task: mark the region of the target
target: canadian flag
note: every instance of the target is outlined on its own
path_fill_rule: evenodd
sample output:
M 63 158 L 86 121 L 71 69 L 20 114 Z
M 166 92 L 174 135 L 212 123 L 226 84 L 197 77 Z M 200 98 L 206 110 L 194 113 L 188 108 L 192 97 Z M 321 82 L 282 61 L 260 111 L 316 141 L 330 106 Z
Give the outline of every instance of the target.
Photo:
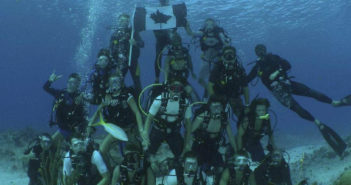
M 133 22 L 135 31 L 153 30 L 157 30 L 168 29 L 179 27 L 183 27 L 186 25 L 186 21 L 187 11 L 186 6 L 183 2 L 182 4 L 173 5 L 169 6 L 155 7 L 138 7 L 136 8 Z

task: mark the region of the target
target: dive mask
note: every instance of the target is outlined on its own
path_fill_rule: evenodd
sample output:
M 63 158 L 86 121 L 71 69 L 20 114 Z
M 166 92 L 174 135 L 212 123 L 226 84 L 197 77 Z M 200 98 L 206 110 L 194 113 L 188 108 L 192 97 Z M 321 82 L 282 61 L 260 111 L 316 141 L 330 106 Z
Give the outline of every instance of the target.
M 236 157 L 236 158 L 234 162 L 235 170 L 239 170 L 241 171 L 248 167 L 249 165 L 249 159 L 247 157 L 243 156 L 240 156 Z

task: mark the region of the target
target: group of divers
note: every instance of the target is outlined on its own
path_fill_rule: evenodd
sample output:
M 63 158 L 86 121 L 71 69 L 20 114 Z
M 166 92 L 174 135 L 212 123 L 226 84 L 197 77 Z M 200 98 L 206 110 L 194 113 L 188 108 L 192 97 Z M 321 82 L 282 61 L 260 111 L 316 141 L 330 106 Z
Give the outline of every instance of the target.
M 188 48 L 183 45 L 182 40 L 176 29 L 161 30 L 153 31 L 156 38 L 155 83 L 142 90 L 138 61 L 140 50 L 145 45 L 137 32 L 131 40 L 130 16 L 122 13 L 118 19 L 118 26 L 110 39 L 110 47 L 99 50 L 92 74 L 87 82 L 90 90 L 81 90 L 81 78 L 76 72 L 69 75 L 66 89 L 55 89 L 51 85 L 62 76 L 52 73 L 44 86 L 44 90 L 55 98 L 50 126 L 57 125 L 59 129 L 54 135 L 40 134 L 25 152 L 29 157 L 28 175 L 30 179 L 29 185 L 39 185 L 46 184 L 43 175 L 44 162 L 52 152 L 60 152 L 62 156 L 60 176 L 65 184 L 92 185 L 115 185 L 119 184 L 130 185 L 181 184 L 192 185 L 218 184 L 223 185 L 292 185 L 288 163 L 284 158 L 284 152 L 275 145 L 269 111 L 270 103 L 266 98 L 257 97 L 250 101 L 248 83 L 258 77 L 266 87 L 281 104 L 295 112 L 302 118 L 315 124 L 333 150 L 342 157 L 346 146 L 344 141 L 330 128 L 314 117 L 294 99 L 293 95 L 306 96 L 334 106 L 351 105 L 351 95 L 337 101 L 292 79 L 287 75 L 291 67 L 288 61 L 278 56 L 267 52 L 264 44 L 258 44 L 254 49 L 258 58 L 251 71 L 247 75 L 227 34 L 213 19 L 206 19 L 202 28 L 194 33 L 188 23 L 185 29 L 190 36 L 199 38 L 202 54 L 202 66 L 198 76 L 193 70 L 191 57 Z M 109 131 L 99 146 L 93 138 L 99 118 L 101 124 L 108 123 L 124 130 L 128 139 L 121 139 Z M 189 74 L 204 87 L 204 101 L 200 102 L 200 98 L 188 81 Z M 163 158 L 158 157 L 157 151 L 164 142 L 168 144 L 167 151 L 173 154 L 169 157 Z M 130 87 L 125 86 L 124 79 L 129 69 L 134 85 Z M 97 110 L 92 118 L 88 118 L 87 105 L 97 105 Z M 114 159 L 110 151 L 117 148 L 123 158 L 119 161 Z M 264 136 L 268 136 L 268 144 L 264 148 L 260 142 Z M 236 118 L 236 134 L 232 133 L 233 114 Z M 131 65 L 128 65 L 129 48 L 132 44 Z M 161 71 L 164 75 L 164 82 L 159 83 Z M 253 171 L 249 166 L 253 163 L 257 165 Z M 64 147 L 55 147 L 59 143 L 65 143 Z

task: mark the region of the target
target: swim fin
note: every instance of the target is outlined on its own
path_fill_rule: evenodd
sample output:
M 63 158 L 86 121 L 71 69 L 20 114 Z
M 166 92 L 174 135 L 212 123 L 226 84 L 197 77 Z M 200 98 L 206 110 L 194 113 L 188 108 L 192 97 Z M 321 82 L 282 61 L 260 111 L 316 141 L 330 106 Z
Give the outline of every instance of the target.
M 321 124 L 319 127 L 319 131 L 320 130 L 324 138 L 327 142 L 337 154 L 341 157 L 345 150 L 347 146 L 343 139 L 339 136 L 336 132 L 326 125 L 322 123 Z

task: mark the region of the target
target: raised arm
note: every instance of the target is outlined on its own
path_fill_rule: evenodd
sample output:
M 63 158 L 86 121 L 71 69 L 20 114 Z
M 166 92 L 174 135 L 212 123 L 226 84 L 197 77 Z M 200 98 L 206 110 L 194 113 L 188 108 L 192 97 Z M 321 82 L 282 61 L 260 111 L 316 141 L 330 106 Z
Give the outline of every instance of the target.
M 56 81 L 62 77 L 62 75 L 56 75 L 54 71 L 50 76 L 47 82 L 44 84 L 43 89 L 50 94 L 55 97 L 59 97 L 62 92 L 62 90 L 59 90 L 51 87 L 52 83 Z

